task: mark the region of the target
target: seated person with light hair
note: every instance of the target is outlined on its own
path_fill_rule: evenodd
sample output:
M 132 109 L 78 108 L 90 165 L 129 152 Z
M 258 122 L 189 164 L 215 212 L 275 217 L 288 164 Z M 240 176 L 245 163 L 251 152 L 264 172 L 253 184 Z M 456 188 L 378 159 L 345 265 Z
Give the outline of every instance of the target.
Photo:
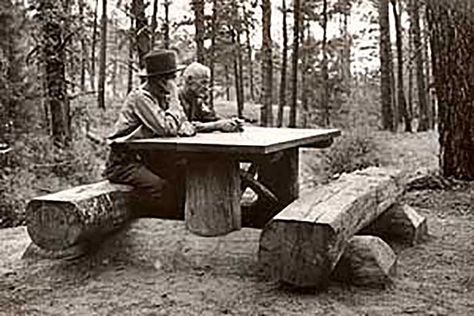
M 183 75 L 184 83 L 179 92 L 179 99 L 188 119 L 194 126 L 197 132 L 210 132 L 214 131 L 231 132 L 237 132 L 242 130 L 243 121 L 237 118 L 227 119 L 223 119 L 218 117 L 213 109 L 208 106 L 209 89 L 210 79 L 210 68 L 197 62 L 193 62 L 184 70 Z

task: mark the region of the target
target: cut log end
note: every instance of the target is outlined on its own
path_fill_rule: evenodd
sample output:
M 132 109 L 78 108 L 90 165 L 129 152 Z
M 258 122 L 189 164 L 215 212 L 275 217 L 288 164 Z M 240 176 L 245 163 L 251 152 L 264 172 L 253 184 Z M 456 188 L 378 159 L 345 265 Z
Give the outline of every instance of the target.
M 349 241 L 333 273 L 332 277 L 337 280 L 361 286 L 368 286 L 383 287 L 392 283 L 396 270 L 396 255 L 388 244 L 381 239 L 374 236 L 361 235 L 352 237 Z
M 58 250 L 67 248 L 75 244 L 80 237 L 83 230 L 83 226 L 72 205 L 68 203 L 43 203 L 39 201 L 35 201 L 28 205 L 27 212 L 28 233 L 34 243 L 46 249 L 53 250 Z
M 328 225 L 314 225 L 313 223 L 291 222 L 271 222 L 262 233 L 260 241 L 259 258 L 259 262 L 269 278 L 300 287 L 321 287 L 326 283 L 331 271 L 331 253 L 324 251 L 326 245 L 329 239 L 334 238 L 332 231 Z

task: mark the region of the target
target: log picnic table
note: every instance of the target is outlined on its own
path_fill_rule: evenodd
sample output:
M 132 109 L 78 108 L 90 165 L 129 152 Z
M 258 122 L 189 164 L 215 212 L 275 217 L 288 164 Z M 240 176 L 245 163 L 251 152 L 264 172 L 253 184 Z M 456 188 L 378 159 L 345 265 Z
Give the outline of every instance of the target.
M 122 141 L 116 144 L 124 149 L 147 153 L 159 160 L 161 153 L 172 153 L 185 160 L 185 195 L 170 209 L 153 204 L 149 210 L 141 201 L 147 198 L 130 186 L 114 184 L 107 181 L 84 185 L 33 199 L 28 203 L 26 212 L 28 233 L 35 245 L 55 256 L 63 252 L 75 256 L 87 250 L 88 245 L 96 244 L 106 235 L 118 230 L 133 218 L 144 217 L 184 220 L 188 230 L 201 236 L 216 236 L 226 234 L 244 227 L 262 228 L 259 245 L 259 262 L 268 277 L 300 287 L 323 287 L 333 273 L 335 278 L 349 279 L 355 284 L 384 284 L 390 281 L 396 267 L 396 254 L 384 240 L 398 240 L 414 244 L 421 242 L 428 235 L 427 220 L 407 205 L 397 203 L 406 188 L 406 175 L 402 170 L 374 167 L 345 174 L 325 185 L 312 188 L 299 197 L 298 176 L 299 147 L 326 148 L 341 134 L 338 129 L 309 129 L 246 127 L 241 133 L 204 133 L 191 137 L 172 137 Z M 249 206 L 240 202 L 246 184 L 258 195 L 258 199 Z M 248 170 L 241 170 L 240 162 L 252 163 Z
M 186 226 L 190 231 L 202 236 L 215 236 L 225 234 L 241 228 L 243 222 L 245 226 L 262 227 L 273 216 L 298 197 L 298 147 L 324 148 L 331 145 L 334 138 L 340 135 L 340 131 L 336 129 L 273 128 L 246 126 L 242 132 L 234 133 L 200 133 L 192 137 L 179 137 L 144 139 L 121 142 L 131 150 L 151 152 L 159 157 L 160 152 L 174 152 L 186 159 L 185 218 Z M 255 182 L 261 193 L 267 192 L 278 199 L 271 204 L 259 203 L 244 208 L 243 213 L 240 201 L 241 197 L 241 175 L 239 162 L 254 162 L 258 167 L 258 181 Z M 246 175 L 253 178 L 253 174 Z

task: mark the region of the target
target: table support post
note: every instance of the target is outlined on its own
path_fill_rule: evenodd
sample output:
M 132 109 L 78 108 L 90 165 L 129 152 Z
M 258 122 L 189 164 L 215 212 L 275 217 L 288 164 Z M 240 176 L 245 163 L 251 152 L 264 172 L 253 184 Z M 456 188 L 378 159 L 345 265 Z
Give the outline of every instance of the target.
M 193 233 L 204 236 L 216 236 L 225 234 L 241 228 L 240 189 L 239 165 L 238 160 L 232 157 L 224 155 L 200 155 L 189 159 L 187 166 L 186 185 L 185 220 L 186 226 Z

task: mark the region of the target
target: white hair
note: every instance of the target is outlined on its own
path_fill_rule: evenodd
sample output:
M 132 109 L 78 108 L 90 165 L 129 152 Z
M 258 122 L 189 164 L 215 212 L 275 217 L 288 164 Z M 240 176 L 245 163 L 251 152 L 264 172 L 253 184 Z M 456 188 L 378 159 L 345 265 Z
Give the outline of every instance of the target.
M 197 62 L 194 62 L 187 66 L 183 73 L 183 77 L 185 81 L 185 82 L 189 82 L 195 79 L 206 78 L 210 78 L 210 68 L 202 64 Z

